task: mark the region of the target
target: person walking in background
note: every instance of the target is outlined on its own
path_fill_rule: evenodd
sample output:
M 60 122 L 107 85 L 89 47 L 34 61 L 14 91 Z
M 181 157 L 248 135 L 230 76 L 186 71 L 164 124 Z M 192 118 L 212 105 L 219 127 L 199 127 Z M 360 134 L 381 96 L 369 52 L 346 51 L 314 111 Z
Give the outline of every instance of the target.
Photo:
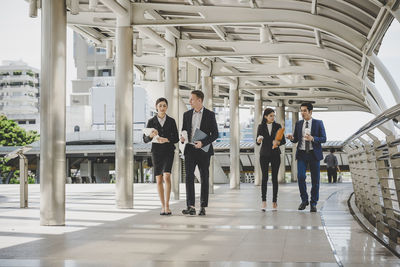
M 206 215 L 205 207 L 208 207 L 209 187 L 209 172 L 210 158 L 214 153 L 212 144 L 218 137 L 218 128 L 214 112 L 203 107 L 204 93 L 198 90 L 191 91 L 189 102 L 192 108 L 192 109 L 183 113 L 183 124 L 182 131 L 186 131 L 188 140 L 185 140 L 185 137 L 181 136 L 181 142 L 183 143 L 188 142 L 184 148 L 186 179 L 186 188 L 187 208 L 181 212 L 185 215 L 196 215 L 195 204 L 195 199 L 194 172 L 197 165 L 200 172 L 201 180 L 200 211 L 198 215 L 202 216 Z M 196 137 L 196 133 L 204 136 L 200 141 Z
M 278 172 L 280 167 L 281 161 L 280 156 L 281 152 L 279 146 L 284 145 L 286 142 L 284 135 L 281 141 L 275 140 L 278 130 L 282 128 L 282 126 L 275 122 L 275 113 L 273 109 L 269 108 L 264 110 L 262 121 L 258 126 L 256 144 L 261 145 L 260 156 L 260 164 L 262 171 L 262 182 L 261 189 L 262 205 L 261 210 L 265 212 L 266 210 L 267 204 L 266 200 L 269 166 L 271 163 L 272 174 L 273 194 L 272 201 L 272 205 L 273 209 L 277 209 L 278 181 Z
M 333 177 L 333 183 L 336 183 L 337 181 L 337 175 L 338 163 L 337 158 L 334 154 L 335 151 L 332 147 L 330 150 L 330 154 L 329 154 L 325 157 L 324 162 L 326 163 L 328 178 L 328 183 L 331 183 Z
M 319 197 L 320 175 L 320 162 L 323 158 L 322 148 L 321 144 L 326 142 L 326 135 L 323 122 L 312 118 L 313 105 L 310 102 L 301 104 L 300 110 L 303 120 L 296 122 L 294 133 L 286 135 L 288 139 L 295 143 L 299 142 L 296 153 L 296 159 L 298 162 L 297 166 L 298 170 L 298 183 L 301 199 L 302 201 L 297 210 L 303 210 L 310 204 L 308 197 L 306 183 L 306 170 L 308 165 L 310 167 L 312 184 L 311 193 L 311 203 L 310 212 L 316 212 L 318 208 L 316 208 Z
M 179 139 L 177 127 L 175 120 L 167 115 L 166 112 L 168 108 L 168 101 L 164 98 L 159 98 L 156 102 L 157 115 L 150 119 L 147 124 L 147 129 L 152 129 L 149 135 L 144 134 L 143 139 L 145 143 L 152 142 L 152 146 L 151 150 L 152 154 L 153 171 L 157 181 L 158 192 L 162 207 L 160 215 L 171 215 L 172 213 L 169 207 L 170 194 L 171 190 L 171 171 L 174 158 L 175 144 L 178 143 Z M 164 189 L 163 182 L 165 182 L 165 191 Z

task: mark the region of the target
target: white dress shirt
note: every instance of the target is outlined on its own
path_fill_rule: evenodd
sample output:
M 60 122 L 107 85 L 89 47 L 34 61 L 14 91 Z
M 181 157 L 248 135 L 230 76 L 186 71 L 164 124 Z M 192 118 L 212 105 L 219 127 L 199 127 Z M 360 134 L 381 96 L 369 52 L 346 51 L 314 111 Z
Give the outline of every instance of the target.
M 201 122 L 204 108 L 203 106 L 202 109 L 198 112 L 197 113 L 194 109 L 193 111 L 192 120 L 192 125 L 191 140 L 192 142 L 196 129 L 200 129 Z
M 311 119 L 307 121 L 308 120 L 304 120 L 302 130 L 302 135 L 303 137 L 301 141 L 300 139 L 300 148 L 298 149 L 302 150 L 306 150 L 305 145 L 305 140 L 304 138 L 305 136 L 306 122 L 308 122 L 308 127 L 310 130 L 311 133 L 312 121 L 312 117 Z M 310 141 L 310 150 L 314 150 L 313 149 L 311 142 L 313 141 Z
M 167 117 L 165 114 L 164 118 L 160 118 L 158 115 L 157 118 L 161 126 L 163 127 L 166 120 L 166 116 Z
M 272 130 L 272 125 L 274 124 L 270 123 L 267 123 L 267 127 L 269 135 L 271 136 Z

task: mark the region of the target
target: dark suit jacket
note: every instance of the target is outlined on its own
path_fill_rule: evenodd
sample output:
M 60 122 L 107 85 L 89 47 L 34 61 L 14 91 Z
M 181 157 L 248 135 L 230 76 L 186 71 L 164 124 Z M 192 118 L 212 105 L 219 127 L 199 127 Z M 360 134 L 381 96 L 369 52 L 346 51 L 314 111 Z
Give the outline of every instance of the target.
M 204 107 L 202 118 L 200 126 L 200 130 L 209 136 L 202 140 L 203 147 L 211 144 L 210 148 L 208 152 L 209 156 L 214 154 L 212 143 L 218 138 L 218 127 L 215 116 L 214 112 L 209 110 Z M 185 112 L 183 116 L 183 122 L 182 131 L 185 130 L 187 131 L 188 137 L 190 140 L 192 133 L 192 119 L 194 108 L 190 110 Z M 187 150 L 185 147 L 185 155 Z
M 312 119 L 311 132 L 311 136 L 315 137 L 314 138 L 314 141 L 310 143 L 312 143 L 313 151 L 315 156 L 317 160 L 322 160 L 323 158 L 322 148 L 321 144 L 326 142 L 326 135 L 323 122 L 320 120 Z M 296 143 L 302 140 L 303 136 L 302 135 L 302 129 L 304 121 L 305 120 L 301 120 L 297 122 L 296 122 L 294 134 L 293 133 L 294 138 L 293 143 Z M 300 159 L 298 157 L 300 147 L 298 144 L 296 154 L 296 159 Z
M 161 125 L 158 120 L 157 115 L 148 120 L 146 128 L 155 128 L 158 132 L 160 137 L 168 138 L 170 142 L 161 144 L 157 143 L 152 143 L 151 151 L 154 153 L 158 153 L 173 152 L 175 149 L 175 144 L 179 141 L 178 132 L 175 120 L 167 115 L 166 116 L 166 120 L 163 127 Z M 146 144 L 152 140 L 149 136 L 143 135 L 143 139 Z
M 281 153 L 279 147 L 272 149 L 273 141 L 275 139 L 278 129 L 282 128 L 280 124 L 273 122 L 272 124 L 272 128 L 271 135 L 269 134 L 267 126 L 265 123 L 261 124 L 258 125 L 256 140 L 256 145 L 261 145 L 257 143 L 257 138 L 258 136 L 262 136 L 264 137 L 261 148 L 260 153 L 261 156 L 280 155 Z M 284 135 L 281 141 L 280 140 L 280 145 L 282 145 L 286 144 L 286 141 Z

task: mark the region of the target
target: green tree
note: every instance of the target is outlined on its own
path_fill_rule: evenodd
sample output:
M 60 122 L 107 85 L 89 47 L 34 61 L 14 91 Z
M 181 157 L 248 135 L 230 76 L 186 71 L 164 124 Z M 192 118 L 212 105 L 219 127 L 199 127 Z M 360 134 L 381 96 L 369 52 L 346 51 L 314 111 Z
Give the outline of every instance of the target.
M 24 146 L 32 143 L 39 140 L 39 136 L 36 131 L 27 131 L 19 126 L 17 123 L 11 120 L 7 119 L 7 117 L 3 115 L 0 115 L 0 146 Z M 9 173 L 13 168 L 7 165 L 7 160 L 4 159 L 4 157 L 0 157 L 0 179 L 3 179 L 5 175 Z M 14 176 L 17 174 L 15 172 Z

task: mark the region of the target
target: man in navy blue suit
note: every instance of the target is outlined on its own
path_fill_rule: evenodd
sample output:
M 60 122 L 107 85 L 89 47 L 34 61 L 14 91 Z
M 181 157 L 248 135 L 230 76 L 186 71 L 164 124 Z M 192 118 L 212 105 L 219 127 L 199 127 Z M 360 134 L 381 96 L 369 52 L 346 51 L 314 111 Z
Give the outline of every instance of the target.
M 298 169 L 298 184 L 302 201 L 298 209 L 303 210 L 310 204 L 308 198 L 306 183 L 306 171 L 308 165 L 310 168 L 312 184 L 311 193 L 311 201 L 310 212 L 316 212 L 317 210 L 316 206 L 319 198 L 320 172 L 320 161 L 323 157 L 321 144 L 326 142 L 326 135 L 323 123 L 321 120 L 317 120 L 312 118 L 313 105 L 310 103 L 302 103 L 300 109 L 303 120 L 296 122 L 294 133 L 287 135 L 287 139 L 294 143 L 298 143 L 296 154 L 296 157 Z

